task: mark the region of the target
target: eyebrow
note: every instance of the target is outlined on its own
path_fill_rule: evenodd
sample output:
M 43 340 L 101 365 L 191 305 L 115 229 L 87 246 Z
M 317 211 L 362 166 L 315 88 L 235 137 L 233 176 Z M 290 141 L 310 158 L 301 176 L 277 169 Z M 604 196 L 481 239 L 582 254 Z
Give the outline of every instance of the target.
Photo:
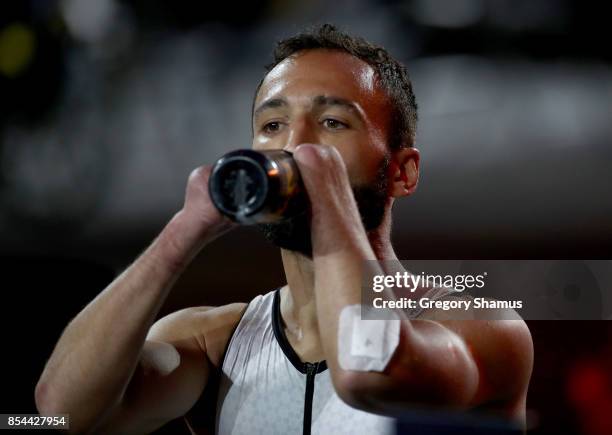
M 325 96 L 321 95 L 314 98 L 315 106 L 340 106 L 348 109 L 354 112 L 359 115 L 359 111 L 353 102 L 349 100 L 342 98 L 334 96 Z
M 330 96 L 320 95 L 313 98 L 314 106 L 324 107 L 327 106 L 338 106 L 343 107 L 353 112 L 361 119 L 362 115 L 356 105 L 350 100 L 335 96 Z M 253 118 L 255 118 L 262 112 L 268 109 L 284 107 L 288 106 L 287 100 L 281 97 L 279 98 L 275 98 L 265 101 L 254 110 L 253 114 Z
M 268 100 L 265 101 L 254 110 L 253 117 L 257 117 L 260 113 L 268 109 L 275 108 L 283 107 L 288 105 L 287 101 L 283 98 L 276 98 Z

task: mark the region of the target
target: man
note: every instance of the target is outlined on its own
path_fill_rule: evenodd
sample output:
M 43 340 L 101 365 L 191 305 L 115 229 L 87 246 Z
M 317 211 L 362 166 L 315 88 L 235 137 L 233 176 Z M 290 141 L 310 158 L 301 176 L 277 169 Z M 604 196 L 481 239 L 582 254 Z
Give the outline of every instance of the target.
M 184 415 L 193 433 L 204 433 L 200 421 L 213 423 L 218 433 L 351 433 L 389 433 L 393 416 L 414 405 L 457 410 L 484 409 L 515 422 L 524 422 L 526 393 L 532 366 L 532 344 L 529 332 L 523 321 L 455 320 L 432 309 L 415 318 L 397 319 L 397 343 L 388 361 L 377 369 L 365 369 L 342 351 L 343 310 L 360 302 L 362 264 L 367 260 L 397 260 L 390 242 L 391 210 L 395 198 L 412 195 L 418 183 L 419 154 L 414 145 L 417 107 L 405 69 L 381 49 L 327 25 L 278 43 L 274 62 L 258 88 L 253 107 L 253 149 L 284 149 L 292 151 L 311 201 L 310 217 L 262 227 L 267 237 L 280 246 L 288 285 L 250 301 L 223 306 L 187 308 L 152 323 L 177 277 L 203 247 L 233 226 L 213 206 L 206 191 L 210 167 L 198 168 L 189 177 L 184 205 L 149 248 L 68 325 L 48 362 L 35 391 L 40 413 L 70 413 L 71 432 L 147 433 L 176 418 Z

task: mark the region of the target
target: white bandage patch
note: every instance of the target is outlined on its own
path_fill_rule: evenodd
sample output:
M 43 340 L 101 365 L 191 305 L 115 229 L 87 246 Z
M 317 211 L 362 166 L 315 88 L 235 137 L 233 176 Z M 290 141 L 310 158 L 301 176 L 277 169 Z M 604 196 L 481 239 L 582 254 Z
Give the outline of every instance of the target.
M 377 371 L 382 372 L 386 367 L 399 343 L 400 333 L 400 323 L 399 316 L 391 311 L 388 312 L 390 318 L 385 320 L 363 320 L 361 316 L 361 305 L 351 305 L 343 308 L 340 314 L 338 336 L 338 355 L 340 367 L 345 370 L 368 371 Z

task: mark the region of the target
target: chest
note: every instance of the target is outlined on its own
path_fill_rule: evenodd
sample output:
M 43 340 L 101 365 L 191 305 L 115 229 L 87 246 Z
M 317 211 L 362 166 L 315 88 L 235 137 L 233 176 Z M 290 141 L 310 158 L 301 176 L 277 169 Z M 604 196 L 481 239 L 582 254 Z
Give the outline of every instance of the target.
M 217 434 L 249 434 L 256 433 L 279 434 L 376 434 L 392 433 L 393 422 L 390 418 L 357 410 L 346 405 L 335 393 L 329 371 L 313 364 L 306 367 L 305 374 L 298 370 L 285 358 L 282 352 L 277 354 L 271 349 L 271 355 L 260 355 L 245 365 L 241 371 L 229 370 L 222 378 L 217 406 Z

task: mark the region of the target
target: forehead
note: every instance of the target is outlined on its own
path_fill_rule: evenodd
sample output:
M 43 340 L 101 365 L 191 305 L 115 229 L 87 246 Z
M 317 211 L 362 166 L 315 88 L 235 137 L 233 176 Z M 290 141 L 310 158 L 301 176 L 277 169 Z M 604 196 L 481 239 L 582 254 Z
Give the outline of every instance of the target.
M 354 56 L 338 50 L 320 49 L 312 49 L 299 52 L 285 59 L 273 68 L 264 79 L 255 100 L 255 106 L 266 100 L 282 96 L 298 104 L 301 99 L 307 101 L 316 95 L 331 95 L 355 102 L 366 111 L 376 111 L 381 110 L 389 104 L 386 94 L 380 87 L 376 71 L 369 64 Z

